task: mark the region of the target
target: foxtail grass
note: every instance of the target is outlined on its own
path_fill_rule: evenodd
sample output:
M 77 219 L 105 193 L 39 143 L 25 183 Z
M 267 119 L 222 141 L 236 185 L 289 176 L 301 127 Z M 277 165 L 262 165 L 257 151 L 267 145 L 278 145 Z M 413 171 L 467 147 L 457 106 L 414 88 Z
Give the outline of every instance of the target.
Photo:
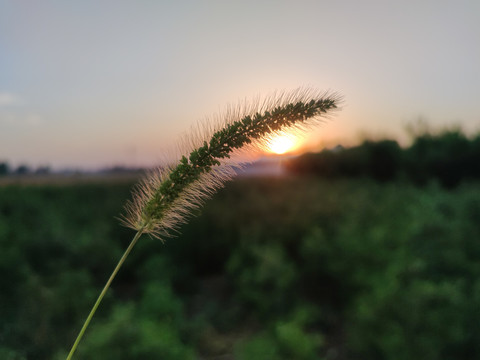
M 185 223 L 192 211 L 197 208 L 220 187 L 235 175 L 235 168 L 242 165 L 251 154 L 266 147 L 270 138 L 275 135 L 283 133 L 301 133 L 321 123 L 338 109 L 341 98 L 337 94 L 325 92 L 321 93 L 308 89 L 300 89 L 295 91 L 276 94 L 262 100 L 257 100 L 229 108 L 224 115 L 201 124 L 190 132 L 181 142 L 180 153 L 176 162 L 161 166 L 149 172 L 134 189 L 132 199 L 126 203 L 125 213 L 122 217 L 122 223 L 137 232 L 111 275 L 91 310 L 68 355 L 67 360 L 72 358 L 88 326 L 110 285 L 129 254 L 141 236 L 145 234 L 164 240 L 177 230 L 181 224 Z

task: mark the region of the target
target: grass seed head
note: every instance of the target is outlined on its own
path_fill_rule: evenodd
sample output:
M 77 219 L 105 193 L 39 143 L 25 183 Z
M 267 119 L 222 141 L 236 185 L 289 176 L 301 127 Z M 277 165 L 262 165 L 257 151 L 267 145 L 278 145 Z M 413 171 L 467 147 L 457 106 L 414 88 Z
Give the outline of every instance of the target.
M 265 147 L 270 136 L 283 132 L 304 132 L 311 127 L 323 122 L 334 111 L 338 109 L 341 98 L 333 93 L 319 93 L 309 89 L 298 89 L 292 92 L 277 93 L 263 99 L 258 99 L 233 107 L 229 107 L 223 115 L 200 124 L 182 139 L 182 151 L 176 163 L 159 167 L 149 172 L 134 189 L 133 199 L 126 204 L 126 214 L 123 219 L 125 225 L 135 230 L 151 234 L 156 237 L 163 238 L 171 235 L 186 218 L 220 187 L 235 175 L 234 169 L 245 161 L 245 156 Z

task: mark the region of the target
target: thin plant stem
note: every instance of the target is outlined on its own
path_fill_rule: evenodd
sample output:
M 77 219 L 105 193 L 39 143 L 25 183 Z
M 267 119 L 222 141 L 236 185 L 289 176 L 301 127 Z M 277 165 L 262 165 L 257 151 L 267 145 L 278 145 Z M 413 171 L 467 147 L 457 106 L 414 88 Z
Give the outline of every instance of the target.
M 123 264 L 125 260 L 135 245 L 142 234 L 144 229 L 140 229 L 136 233 L 127 249 L 125 251 L 111 275 L 95 303 L 83 325 L 83 326 L 78 335 L 75 342 L 72 347 L 68 355 L 66 360 L 71 360 L 86 330 L 98 307 L 116 275 Z

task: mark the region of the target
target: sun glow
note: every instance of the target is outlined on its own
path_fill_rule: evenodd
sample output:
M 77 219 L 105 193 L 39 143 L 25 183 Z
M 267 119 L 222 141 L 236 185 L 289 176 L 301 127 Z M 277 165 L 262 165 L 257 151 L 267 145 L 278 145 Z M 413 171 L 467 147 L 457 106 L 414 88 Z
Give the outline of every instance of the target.
M 268 142 L 267 148 L 269 152 L 276 154 L 284 154 L 293 150 L 297 146 L 297 142 L 294 136 L 289 135 L 285 134 L 281 134 L 271 138 Z

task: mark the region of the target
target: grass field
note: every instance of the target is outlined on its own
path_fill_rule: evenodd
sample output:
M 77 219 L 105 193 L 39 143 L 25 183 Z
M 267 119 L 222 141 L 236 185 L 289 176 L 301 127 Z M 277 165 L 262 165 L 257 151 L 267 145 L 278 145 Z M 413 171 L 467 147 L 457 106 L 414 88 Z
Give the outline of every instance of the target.
M 472 359 L 480 356 L 480 183 L 469 183 L 448 191 L 434 184 L 418 187 L 401 182 L 379 183 L 365 179 L 328 181 L 304 177 L 238 178 L 217 194 L 177 237 L 162 243 L 147 236 L 141 239 L 107 295 L 76 355 L 77 359 L 445 359 Z M 118 225 L 118 219 L 133 182 L 127 181 L 93 181 L 56 184 L 4 184 L 0 190 L 0 359 L 63 359 L 96 297 L 134 233 Z

